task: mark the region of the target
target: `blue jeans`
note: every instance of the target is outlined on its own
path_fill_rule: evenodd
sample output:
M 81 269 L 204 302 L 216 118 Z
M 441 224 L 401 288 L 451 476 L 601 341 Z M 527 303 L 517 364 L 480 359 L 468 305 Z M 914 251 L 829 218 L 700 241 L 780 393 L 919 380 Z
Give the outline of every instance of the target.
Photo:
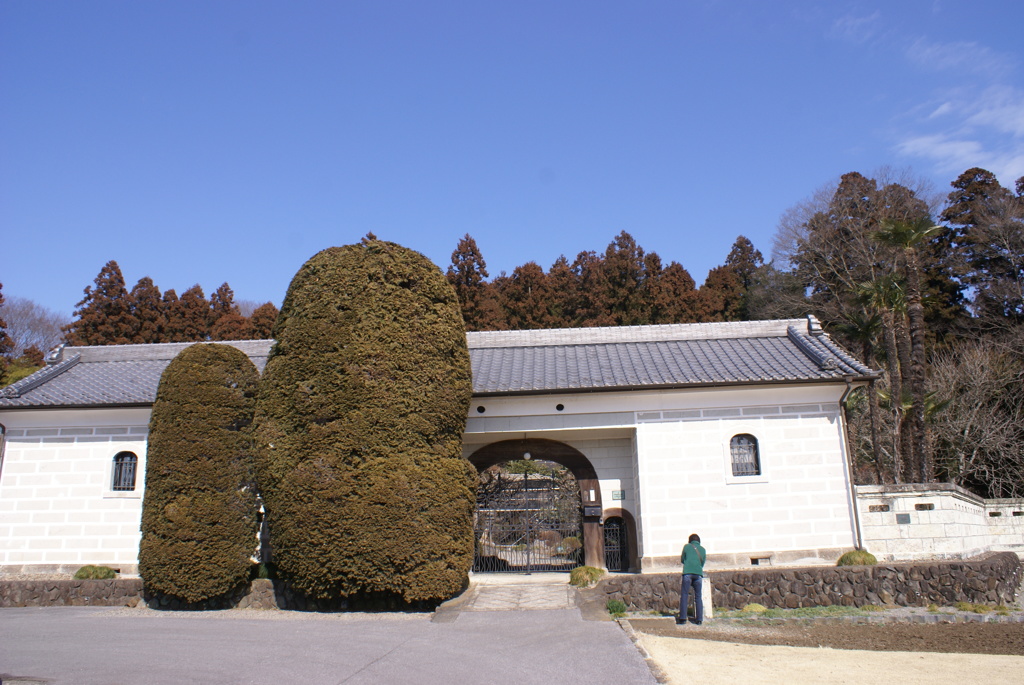
M 681 585 L 678 622 L 687 622 L 687 608 L 691 585 L 694 592 L 695 614 L 695 624 L 701 624 L 703 620 L 702 576 L 695 574 L 683 574 Z

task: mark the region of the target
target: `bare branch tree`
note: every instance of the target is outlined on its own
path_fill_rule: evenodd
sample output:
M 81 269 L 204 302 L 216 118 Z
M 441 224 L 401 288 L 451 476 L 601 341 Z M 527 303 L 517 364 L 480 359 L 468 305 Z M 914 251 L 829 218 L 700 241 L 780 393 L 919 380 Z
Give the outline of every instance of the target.
M 6 299 L 3 311 L 3 317 L 7 324 L 7 330 L 14 343 L 14 355 L 17 356 L 33 346 L 42 351 L 47 351 L 58 345 L 63 339 L 62 327 L 70 323 L 71 317 L 44 307 L 27 298 L 19 297 L 11 297 Z

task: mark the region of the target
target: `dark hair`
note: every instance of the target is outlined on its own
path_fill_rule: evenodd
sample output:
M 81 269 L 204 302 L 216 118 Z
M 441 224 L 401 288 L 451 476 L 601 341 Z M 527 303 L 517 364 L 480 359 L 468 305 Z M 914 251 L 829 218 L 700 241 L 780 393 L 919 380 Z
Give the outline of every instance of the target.
M 688 541 L 689 543 L 693 543 L 695 542 L 699 544 L 700 542 L 700 536 L 695 533 L 690 535 Z

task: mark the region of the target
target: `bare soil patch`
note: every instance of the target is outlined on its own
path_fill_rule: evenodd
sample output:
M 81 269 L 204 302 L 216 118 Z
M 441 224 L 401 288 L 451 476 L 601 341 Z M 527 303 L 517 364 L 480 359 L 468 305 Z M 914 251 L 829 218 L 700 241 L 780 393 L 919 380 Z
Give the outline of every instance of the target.
M 695 639 L 756 645 L 779 645 L 797 647 L 821 647 L 849 650 L 955 653 L 1024 656 L 1024 623 L 946 623 L 930 624 L 890 622 L 873 624 L 818 620 L 802 621 L 709 621 L 701 626 L 677 627 L 672 619 L 658 618 L 636 618 L 629 621 L 637 632 L 661 637 Z

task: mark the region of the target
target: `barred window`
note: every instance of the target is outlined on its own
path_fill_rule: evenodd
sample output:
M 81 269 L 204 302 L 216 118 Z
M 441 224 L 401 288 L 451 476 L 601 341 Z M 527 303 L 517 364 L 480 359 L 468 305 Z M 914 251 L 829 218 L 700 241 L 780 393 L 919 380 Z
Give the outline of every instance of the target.
M 136 484 L 136 475 L 138 458 L 134 453 L 128 452 L 120 452 L 113 457 L 113 469 L 111 490 L 116 491 L 134 491 Z
M 757 440 L 754 436 L 747 434 L 740 434 L 733 437 L 730 442 L 731 459 L 733 476 L 746 476 L 761 475 L 761 470 Z

